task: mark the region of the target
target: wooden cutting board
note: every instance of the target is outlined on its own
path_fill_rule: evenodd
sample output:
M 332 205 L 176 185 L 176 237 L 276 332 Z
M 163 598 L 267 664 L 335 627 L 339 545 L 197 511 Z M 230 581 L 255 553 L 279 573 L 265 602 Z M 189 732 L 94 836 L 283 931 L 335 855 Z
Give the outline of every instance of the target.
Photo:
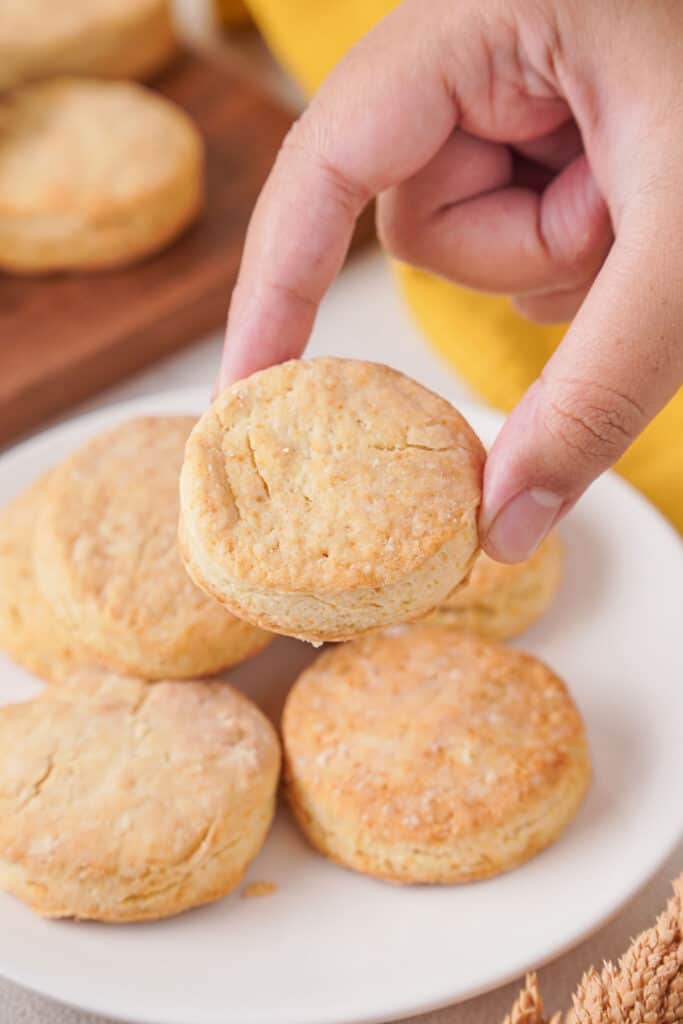
M 291 123 L 292 116 L 246 79 L 212 58 L 186 53 L 153 85 L 192 114 L 207 144 L 207 204 L 200 221 L 167 251 L 129 268 L 103 273 L 24 278 L 0 273 L 0 445 L 163 356 L 193 342 L 223 324 L 240 259 L 243 239 L 250 212 L 282 139 Z M 368 221 L 361 227 L 360 238 L 368 237 Z

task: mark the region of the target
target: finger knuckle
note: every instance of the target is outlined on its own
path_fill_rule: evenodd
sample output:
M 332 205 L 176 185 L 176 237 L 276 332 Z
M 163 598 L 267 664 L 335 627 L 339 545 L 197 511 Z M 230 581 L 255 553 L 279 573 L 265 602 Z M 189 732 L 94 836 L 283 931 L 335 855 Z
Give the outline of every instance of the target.
M 573 457 L 588 463 L 601 462 L 610 464 L 620 456 L 645 423 L 643 413 L 635 399 L 607 385 L 592 382 L 572 380 L 553 385 L 554 395 L 545 406 L 544 425 L 549 434 L 565 448 L 571 451 Z
M 612 241 L 611 236 L 607 234 L 602 238 L 597 236 L 597 232 L 586 232 L 573 240 L 573 244 L 571 248 L 560 256 L 558 262 L 558 274 L 574 288 L 581 287 L 587 288 L 591 285 L 605 261 Z M 565 239 L 571 237 L 568 230 L 565 235 Z
M 351 216 L 355 217 L 371 197 L 366 187 L 359 182 L 355 181 L 338 157 L 334 155 L 334 148 L 325 134 L 321 131 L 317 120 L 306 112 L 291 126 L 282 143 L 278 157 L 281 164 L 289 165 L 293 162 L 313 169 L 320 179 L 324 181 L 326 191 L 333 196 L 337 205 Z
M 564 319 L 564 310 L 561 304 L 526 296 L 512 296 L 511 301 L 514 309 L 528 321 L 540 324 L 550 324 L 557 323 Z
M 315 147 L 311 138 L 306 114 L 301 114 L 291 125 L 281 142 L 278 157 L 282 159 L 292 155 L 296 157 L 312 155 L 315 151 Z
M 383 196 L 378 203 L 376 216 L 378 237 L 384 249 L 395 258 L 409 263 L 414 261 L 418 255 L 417 242 L 419 226 L 409 204 L 405 203 L 397 194 Z

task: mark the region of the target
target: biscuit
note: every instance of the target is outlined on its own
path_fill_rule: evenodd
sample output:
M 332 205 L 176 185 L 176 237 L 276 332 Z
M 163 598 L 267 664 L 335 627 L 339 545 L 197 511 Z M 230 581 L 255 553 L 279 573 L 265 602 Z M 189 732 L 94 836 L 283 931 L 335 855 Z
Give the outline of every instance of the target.
M 4 0 L 0 5 L 0 89 L 6 89 L 33 80 L 64 74 L 101 76 L 111 78 L 129 78 L 148 77 L 165 65 L 176 51 L 170 0 L 37 0 Z
M 274 729 L 256 706 L 224 683 L 191 681 L 150 683 L 84 672 L 63 686 L 47 688 L 36 700 L 0 708 L 0 885 L 43 915 L 117 922 L 162 918 L 223 897 L 234 888 L 261 847 L 272 820 L 280 760 L 279 744 Z
M 558 590 L 562 578 L 563 548 L 558 536 L 551 533 L 527 561 L 516 564 L 500 564 L 482 552 L 477 557 L 467 583 L 457 589 L 446 601 L 427 616 L 424 621 L 442 624 L 496 639 L 508 639 L 523 632 L 542 616 L 552 602 Z
M 53 472 L 38 522 L 34 552 L 36 578 L 51 607 L 82 644 L 106 667 L 146 679 L 181 678 L 209 675 L 246 658 L 264 647 L 271 637 L 249 624 L 238 620 L 191 583 L 177 551 L 178 479 L 185 442 L 195 419 L 183 416 L 140 418 L 124 422 L 98 435 Z
M 44 272 L 73 269 L 94 269 L 128 263 L 163 248 L 194 220 L 201 206 L 203 187 L 203 143 L 189 116 L 171 102 L 138 84 L 64 78 L 29 86 L 8 95 L 0 108 L 0 267 L 17 272 Z
M 69 676 L 77 666 L 88 660 L 84 652 L 78 649 L 73 636 L 54 614 L 36 582 L 33 563 L 33 547 L 36 521 L 48 486 L 47 477 L 42 477 L 0 511 L 0 648 L 31 672 L 49 681 L 59 681 Z
M 475 636 L 421 623 L 396 627 L 326 651 L 298 680 L 287 699 L 283 720 L 287 794 L 295 816 L 310 842 L 328 857 L 355 870 L 388 880 L 406 883 L 456 883 L 488 877 L 515 867 L 554 841 L 575 814 L 587 788 L 591 769 L 581 717 L 562 681 L 537 659 Z
M 484 452 L 472 429 L 448 402 L 389 367 L 359 361 L 324 358 L 307 361 L 291 361 L 258 373 L 228 389 L 202 418 L 189 439 L 181 479 L 181 548 L 188 570 L 198 584 L 238 615 L 271 630 L 314 642 L 346 639 L 393 622 L 421 616 L 444 600 L 469 570 L 478 548 L 477 518 Z

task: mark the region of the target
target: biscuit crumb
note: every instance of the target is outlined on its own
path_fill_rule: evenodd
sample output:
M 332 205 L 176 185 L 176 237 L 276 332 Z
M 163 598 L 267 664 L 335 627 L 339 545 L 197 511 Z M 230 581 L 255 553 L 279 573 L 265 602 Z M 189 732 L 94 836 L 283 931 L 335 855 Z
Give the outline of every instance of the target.
M 258 898 L 271 895 L 276 891 L 277 887 L 274 883 L 267 881 L 256 881 L 249 884 L 243 888 L 240 895 L 242 899 Z

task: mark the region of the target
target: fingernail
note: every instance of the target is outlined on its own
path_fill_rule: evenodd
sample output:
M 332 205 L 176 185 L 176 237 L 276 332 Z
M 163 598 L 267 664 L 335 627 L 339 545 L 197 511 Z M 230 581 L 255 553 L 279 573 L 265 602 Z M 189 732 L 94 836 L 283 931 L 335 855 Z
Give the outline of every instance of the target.
M 564 499 L 550 491 L 538 487 L 522 492 L 508 502 L 496 516 L 487 534 L 487 547 L 492 554 L 506 562 L 518 562 L 529 558 L 547 535 L 556 520 Z

